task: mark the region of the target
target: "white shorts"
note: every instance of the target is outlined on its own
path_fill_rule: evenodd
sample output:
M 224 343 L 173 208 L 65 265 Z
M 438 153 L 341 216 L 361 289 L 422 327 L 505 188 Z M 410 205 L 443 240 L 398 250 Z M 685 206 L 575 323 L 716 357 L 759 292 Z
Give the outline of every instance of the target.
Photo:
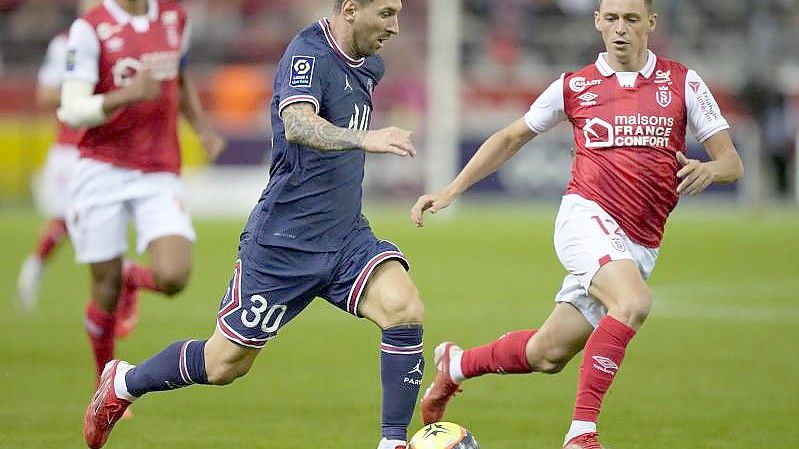
M 658 254 L 658 248 L 650 248 L 631 241 L 613 218 L 609 215 L 595 202 L 583 198 L 575 194 L 564 195 L 556 220 L 554 236 L 555 251 L 562 264 L 569 272 L 555 298 L 555 302 L 565 302 L 574 305 L 595 328 L 608 310 L 588 293 L 592 278 L 602 266 L 611 261 L 628 259 L 635 262 L 643 278 L 648 279 L 654 268 Z
M 191 241 L 195 241 L 195 234 L 184 198 L 183 186 L 177 174 L 163 172 L 147 173 L 138 170 L 123 168 L 88 158 L 81 158 L 77 164 L 70 185 L 71 202 L 66 219 L 69 232 L 75 250 L 77 263 L 92 263 L 108 261 L 121 256 L 127 251 L 128 236 L 127 231 L 129 218 L 133 219 L 137 235 L 137 252 L 142 253 L 152 241 L 160 237 L 176 235 L 184 237 Z
M 44 169 L 37 178 L 33 188 L 36 205 L 43 214 L 52 217 L 65 217 L 69 201 L 68 188 L 73 171 L 79 159 L 79 151 L 74 145 L 60 145 L 56 144 L 49 149 Z

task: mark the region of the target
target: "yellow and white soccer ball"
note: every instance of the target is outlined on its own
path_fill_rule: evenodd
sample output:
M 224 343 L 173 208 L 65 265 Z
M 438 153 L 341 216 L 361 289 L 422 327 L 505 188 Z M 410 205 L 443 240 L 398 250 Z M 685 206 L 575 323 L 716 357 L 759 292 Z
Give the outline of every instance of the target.
M 477 441 L 469 430 L 457 424 L 450 422 L 437 422 L 425 426 L 415 433 L 409 442 L 408 449 L 480 449 Z

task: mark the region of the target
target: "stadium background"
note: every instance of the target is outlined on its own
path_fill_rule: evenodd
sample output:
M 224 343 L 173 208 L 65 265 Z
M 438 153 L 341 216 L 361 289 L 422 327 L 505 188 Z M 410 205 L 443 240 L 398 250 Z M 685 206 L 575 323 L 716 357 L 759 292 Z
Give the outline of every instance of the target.
M 671 220 L 652 285 L 656 305 L 608 399 L 601 426 L 611 447 L 646 448 L 687 447 L 716 448 L 799 447 L 796 343 L 799 339 L 799 215 L 796 211 L 796 142 L 799 114 L 799 7 L 793 0 L 699 2 L 655 1 L 661 20 L 650 45 L 657 52 L 695 68 L 711 86 L 733 128 L 733 135 L 746 165 L 743 182 L 682 201 Z M 474 346 L 511 329 L 536 325 L 545 317 L 563 274 L 551 247 L 552 220 L 569 173 L 570 130 L 564 125 L 536 140 L 496 175 L 477 186 L 452 214 L 431 221 L 422 232 L 411 227 L 407 211 L 418 193 L 455 172 L 486 136 L 523 113 L 537 93 L 562 72 L 593 61 L 602 44 L 591 23 L 592 0 L 438 0 L 405 2 L 400 35 L 386 47 L 387 76 L 377 90 L 373 127 L 391 124 L 412 129 L 421 156 L 411 161 L 379 156 L 368 158 L 367 210 L 377 233 L 399 243 L 409 256 L 427 308 L 426 352 L 444 337 Z M 91 388 L 91 364 L 81 323 L 88 282 L 86 270 L 73 264 L 70 248 L 60 251 L 46 274 L 38 312 L 29 316 L 16 311 L 12 298 L 18 265 L 33 245 L 40 221 L 35 209 L 36 177 L 54 133 L 52 118 L 34 107 L 35 75 L 50 37 L 68 27 L 74 9 L 72 0 L 0 0 L 0 242 L 0 448 L 81 447 L 80 417 Z M 199 236 L 192 284 L 175 302 L 144 294 L 141 327 L 117 348 L 119 355 L 137 362 L 179 337 L 204 337 L 213 329 L 212 315 L 227 282 L 242 221 L 266 181 L 269 146 L 268 106 L 273 68 L 288 40 L 305 25 L 330 12 L 329 0 L 183 0 L 194 22 L 190 69 L 216 124 L 230 140 L 230 148 L 216 163 L 206 161 L 190 131 L 183 129 L 185 173 Z M 108 447 L 330 447 L 374 445 L 379 406 L 376 331 L 318 303 L 288 327 L 264 353 L 252 374 L 227 389 L 196 389 L 152 397 L 134 406 L 135 419 L 121 424 Z M 568 422 L 577 367 L 572 367 L 556 377 L 488 378 L 470 383 L 448 417 L 471 428 L 485 447 L 555 448 Z M 431 95 L 434 81 L 456 95 L 442 99 Z M 690 142 L 690 155 L 703 155 L 696 142 Z

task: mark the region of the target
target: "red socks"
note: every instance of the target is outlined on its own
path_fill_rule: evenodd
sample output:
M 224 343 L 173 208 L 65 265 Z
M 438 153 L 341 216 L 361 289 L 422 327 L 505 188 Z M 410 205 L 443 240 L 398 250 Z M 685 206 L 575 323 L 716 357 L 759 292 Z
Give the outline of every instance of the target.
M 626 347 L 635 334 L 635 330 L 606 314 L 589 338 L 584 349 L 580 368 L 577 393 L 573 419 L 578 421 L 597 422 L 602 400 L 609 388 L 624 358 Z
M 85 326 L 88 334 L 94 357 L 97 373 L 98 380 L 106 363 L 113 358 L 114 350 L 114 330 L 116 322 L 116 314 L 112 312 L 108 312 L 100 309 L 91 298 L 86 307 Z
M 149 267 L 143 266 L 131 261 L 126 261 L 123 275 L 123 279 L 125 279 L 125 283 L 133 286 L 137 288 L 141 288 L 152 291 L 160 291 L 160 290 L 155 281 L 153 276 L 152 271 Z
M 507 333 L 498 339 L 488 344 L 470 349 L 464 351 L 461 360 L 461 369 L 465 378 L 469 378 L 489 373 L 509 374 L 526 373 L 532 372 L 527 360 L 525 347 L 537 330 L 521 330 Z
M 66 224 L 64 220 L 60 218 L 57 218 L 50 221 L 40 235 L 39 241 L 36 252 L 40 260 L 44 261 L 47 260 L 54 250 L 64 239 L 67 233 Z

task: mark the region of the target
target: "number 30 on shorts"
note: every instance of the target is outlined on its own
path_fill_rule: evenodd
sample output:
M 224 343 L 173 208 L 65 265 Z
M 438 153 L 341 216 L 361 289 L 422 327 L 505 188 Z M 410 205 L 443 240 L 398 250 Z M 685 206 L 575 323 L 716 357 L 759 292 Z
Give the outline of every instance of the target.
M 260 295 L 253 295 L 250 299 L 253 305 L 249 310 L 242 310 L 241 320 L 244 325 L 249 328 L 254 328 L 260 326 L 262 332 L 269 333 L 275 332 L 279 329 L 281 321 L 287 309 L 286 305 L 280 304 L 269 307 L 267 299 Z

